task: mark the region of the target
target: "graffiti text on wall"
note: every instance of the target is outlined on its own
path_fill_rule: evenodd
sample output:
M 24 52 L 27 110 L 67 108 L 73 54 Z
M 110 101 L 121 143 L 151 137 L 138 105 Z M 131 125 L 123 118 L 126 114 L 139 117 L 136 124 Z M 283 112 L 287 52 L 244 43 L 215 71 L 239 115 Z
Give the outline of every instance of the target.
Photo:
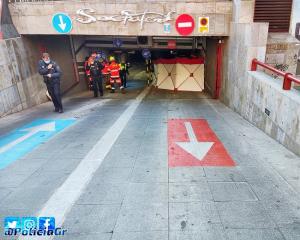
M 172 11 L 171 11 L 166 14 L 156 13 L 158 12 L 145 11 L 141 13 L 136 13 L 132 11 L 128 10 L 123 10 L 119 15 L 105 16 L 101 15 L 96 17 L 91 14 L 93 14 L 97 12 L 93 9 L 89 8 L 84 8 L 86 9 L 80 9 L 76 12 L 78 16 L 77 15 L 76 21 L 77 21 L 84 24 L 94 23 L 93 22 L 99 21 L 110 22 L 108 21 L 117 22 L 121 22 L 125 25 L 129 22 L 140 22 L 140 28 L 143 29 L 144 24 L 147 23 L 164 23 L 173 20 L 172 18 L 172 14 L 176 12 Z

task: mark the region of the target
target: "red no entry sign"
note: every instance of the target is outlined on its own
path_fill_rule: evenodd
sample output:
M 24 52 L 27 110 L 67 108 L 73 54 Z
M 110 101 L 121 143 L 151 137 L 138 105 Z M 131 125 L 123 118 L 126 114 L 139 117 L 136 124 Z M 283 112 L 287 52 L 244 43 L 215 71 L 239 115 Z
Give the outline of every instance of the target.
M 202 119 L 173 119 L 168 121 L 168 148 L 169 167 L 190 166 L 235 166 L 235 163 L 226 150 L 221 142 L 209 126 L 206 120 Z
M 195 23 L 193 17 L 187 14 L 183 14 L 179 16 L 178 17 L 175 24 L 177 32 L 181 35 L 185 35 L 183 36 L 189 35 L 193 32 L 195 25 Z

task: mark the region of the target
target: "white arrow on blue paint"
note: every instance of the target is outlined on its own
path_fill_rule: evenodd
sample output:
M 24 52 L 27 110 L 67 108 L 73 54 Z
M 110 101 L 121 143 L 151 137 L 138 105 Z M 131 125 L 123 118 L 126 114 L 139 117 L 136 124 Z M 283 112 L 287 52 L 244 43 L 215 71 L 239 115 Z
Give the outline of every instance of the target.
M 69 33 L 72 29 L 72 20 L 67 14 L 63 13 L 57 13 L 53 15 L 52 20 L 52 25 L 55 30 L 59 33 L 61 34 L 65 34 Z
M 61 15 L 59 15 L 59 19 L 60 23 L 58 24 L 59 26 L 62 30 L 63 31 L 65 31 L 66 25 L 66 23 L 64 23 L 63 18 L 63 16 Z
M 52 131 L 56 131 L 55 124 L 54 120 L 53 122 L 51 122 L 40 125 L 37 126 L 24 129 L 19 130 L 22 131 L 27 131 L 28 133 L 21 137 L 4 146 L 0 148 L 0 154 L 12 148 L 13 147 L 29 138 L 35 134 L 42 131 L 46 131 L 48 132 Z
M 211 148 L 213 146 L 214 142 L 198 142 L 194 132 L 192 126 L 190 122 L 184 122 L 189 138 L 190 142 L 176 142 L 176 144 L 199 160 L 200 161 L 202 161 Z

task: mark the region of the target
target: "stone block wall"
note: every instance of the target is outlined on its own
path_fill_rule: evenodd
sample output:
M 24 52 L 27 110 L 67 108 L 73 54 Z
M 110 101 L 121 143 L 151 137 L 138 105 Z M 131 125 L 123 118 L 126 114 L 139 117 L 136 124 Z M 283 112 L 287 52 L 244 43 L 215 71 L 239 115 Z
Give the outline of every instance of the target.
M 266 54 L 266 58 L 265 62 L 283 71 L 291 73 L 296 74 L 298 54 L 300 49 L 300 42 L 296 38 L 292 36 L 288 33 L 270 33 L 268 37 L 267 49 Z
M 236 111 L 240 112 L 242 107 L 245 103 L 246 90 L 245 79 L 247 79 L 247 73 L 251 66 L 252 59 L 256 58 L 264 62 L 265 57 L 268 32 L 268 23 L 239 23 L 231 22 L 230 35 L 228 40 L 225 44 L 224 62 L 227 63 L 223 65 L 223 80 L 221 92 L 221 98 L 223 102 L 228 105 Z
M 37 63 L 36 61 L 37 57 L 35 52 L 20 38 L 11 38 L 13 39 L 0 40 L 0 111 L 0 117 L 12 113 L 16 112 L 47 101 L 46 94 L 45 96 L 46 88 L 40 76 L 37 72 Z
M 245 81 L 245 91 L 246 93 L 244 105 L 240 110 L 240 114 L 246 119 L 262 130 L 270 136 L 298 155 L 300 155 L 300 111 L 299 107 L 300 103 L 300 96 L 299 91 L 295 90 L 287 91 L 282 90 L 282 84 L 271 76 L 263 72 L 257 71 L 259 72 L 247 72 L 248 77 Z
M 251 123 L 256 126 L 289 149 L 300 156 L 300 130 L 299 126 L 300 118 L 300 112 L 299 108 L 300 100 L 300 95 L 298 90 L 284 91 L 282 88 L 282 79 L 276 79 L 271 75 L 260 69 L 256 72 L 250 72 L 252 58 L 256 58 L 264 62 L 266 54 L 266 50 L 268 34 L 268 25 L 263 23 L 231 23 L 231 33 L 229 39 L 225 44 L 226 52 L 224 60 L 228 64 L 224 65 L 224 75 L 221 97 L 222 101 Z

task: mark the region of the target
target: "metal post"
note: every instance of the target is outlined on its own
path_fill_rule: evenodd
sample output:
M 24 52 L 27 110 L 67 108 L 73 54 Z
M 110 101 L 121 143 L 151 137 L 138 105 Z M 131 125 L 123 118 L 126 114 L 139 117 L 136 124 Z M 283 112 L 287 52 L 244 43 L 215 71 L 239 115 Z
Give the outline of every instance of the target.
M 251 67 L 251 71 L 256 71 L 257 69 L 257 59 L 253 59 L 252 62 Z
M 72 36 L 71 35 L 69 36 L 71 49 L 73 63 L 74 71 L 76 79 L 77 84 L 80 80 L 80 77 L 79 76 L 77 63 L 75 50 L 74 48 L 74 44 Z
M 219 98 L 220 94 L 221 85 L 222 79 L 222 69 L 223 51 L 223 41 L 221 40 L 219 40 L 217 44 L 217 50 L 216 55 L 217 59 L 216 64 L 216 73 L 215 90 L 214 98 L 217 99 Z
M 293 74 L 289 73 L 286 73 L 284 76 L 283 85 L 283 90 L 291 90 L 292 82 L 292 80 L 288 77 Z

